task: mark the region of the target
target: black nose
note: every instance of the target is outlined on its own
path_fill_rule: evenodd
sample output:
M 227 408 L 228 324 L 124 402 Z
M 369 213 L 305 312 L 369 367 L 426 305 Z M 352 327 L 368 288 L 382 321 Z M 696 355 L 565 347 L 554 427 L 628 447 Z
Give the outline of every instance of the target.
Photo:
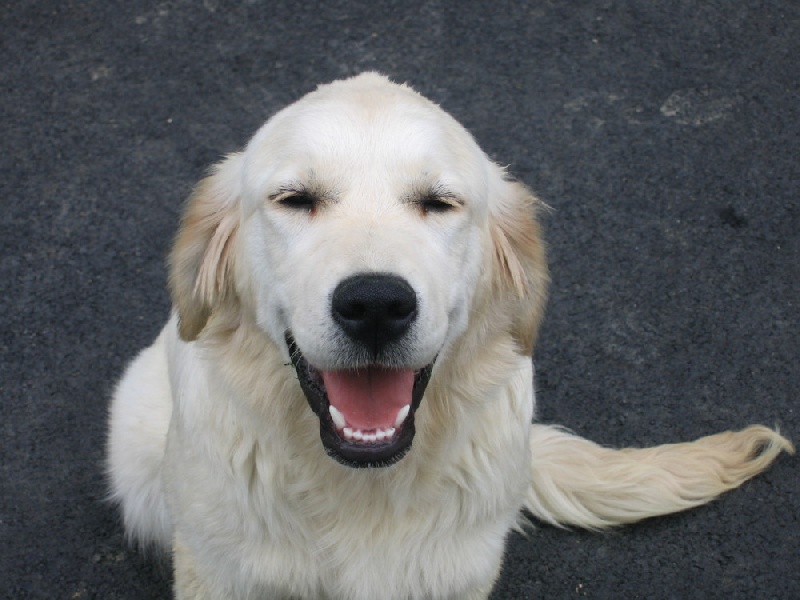
M 350 277 L 339 283 L 335 289 L 332 298 L 332 310 L 333 318 L 350 338 L 363 344 L 375 356 L 388 344 L 398 339 L 406 333 L 415 319 L 417 311 L 416 293 L 405 280 L 397 276 L 381 274 L 364 274 Z

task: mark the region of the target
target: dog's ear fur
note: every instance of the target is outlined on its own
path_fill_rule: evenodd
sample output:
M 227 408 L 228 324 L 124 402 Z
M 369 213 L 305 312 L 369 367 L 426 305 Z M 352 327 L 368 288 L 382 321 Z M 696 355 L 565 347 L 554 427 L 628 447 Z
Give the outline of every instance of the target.
M 504 180 L 500 191 L 495 194 L 490 205 L 490 229 L 494 252 L 493 260 L 494 288 L 504 298 L 512 319 L 511 332 L 515 340 L 527 354 L 532 354 L 543 314 L 547 296 L 548 278 L 544 244 L 541 235 L 537 215 L 545 205 L 524 185 L 519 182 Z
M 233 278 L 236 240 L 240 222 L 239 201 L 241 188 L 240 177 L 241 154 L 231 154 L 212 169 L 211 174 L 198 183 L 187 202 L 169 260 L 169 283 L 172 301 L 178 313 L 180 337 L 186 341 L 195 340 L 206 325 L 212 314 L 225 304 L 234 307 L 238 305 Z

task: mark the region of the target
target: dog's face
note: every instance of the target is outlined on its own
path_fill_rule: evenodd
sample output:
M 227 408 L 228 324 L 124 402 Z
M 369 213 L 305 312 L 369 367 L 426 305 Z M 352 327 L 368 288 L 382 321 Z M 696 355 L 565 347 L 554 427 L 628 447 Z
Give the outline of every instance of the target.
M 182 320 L 182 336 L 193 340 L 221 305 L 234 303 L 239 313 L 245 309 L 272 341 L 285 349 L 310 406 L 320 419 L 321 440 L 330 455 L 351 466 L 382 466 L 398 461 L 411 445 L 415 433 L 414 416 L 437 361 L 468 330 L 478 303 L 490 302 L 492 293 L 515 286 L 523 294 L 532 283 L 513 246 L 521 237 L 531 236 L 524 223 L 533 223 L 532 215 L 502 226 L 520 206 L 531 211 L 530 197 L 508 182 L 462 127 L 436 106 L 409 89 L 374 75 L 326 85 L 277 114 L 256 134 L 243 153 L 229 157 L 194 195 L 172 257 L 172 292 Z M 534 231 L 532 242 L 542 252 Z

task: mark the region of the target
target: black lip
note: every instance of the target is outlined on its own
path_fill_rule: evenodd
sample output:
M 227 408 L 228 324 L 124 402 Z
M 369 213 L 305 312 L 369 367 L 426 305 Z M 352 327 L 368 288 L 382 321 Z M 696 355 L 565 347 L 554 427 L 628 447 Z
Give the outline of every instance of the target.
M 377 468 L 389 466 L 401 460 L 410 449 L 416 432 L 415 427 L 414 415 L 421 402 L 432 372 L 433 362 L 416 372 L 412 395 L 411 409 L 404 423 L 389 442 L 379 442 L 361 443 L 343 438 L 336 430 L 329 413 L 329 402 L 324 387 L 314 369 L 305 359 L 290 332 L 286 332 L 285 337 L 291 360 L 297 374 L 298 381 L 310 407 L 320 420 L 320 437 L 327 454 L 345 466 L 356 468 Z

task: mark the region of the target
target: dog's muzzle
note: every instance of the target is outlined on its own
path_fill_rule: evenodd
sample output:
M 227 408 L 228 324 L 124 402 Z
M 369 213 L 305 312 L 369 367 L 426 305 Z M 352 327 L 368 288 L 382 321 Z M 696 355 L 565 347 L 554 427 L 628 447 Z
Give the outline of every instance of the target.
M 433 362 L 421 369 L 407 368 L 390 358 L 407 335 L 417 316 L 417 300 L 413 288 L 398 276 L 372 273 L 353 276 L 338 284 L 331 298 L 331 314 L 350 346 L 346 355 L 360 357 L 355 367 L 332 370 L 317 369 L 307 361 L 290 331 L 284 337 L 302 389 L 311 408 L 319 418 L 321 440 L 328 454 L 343 464 L 353 467 L 381 467 L 390 465 L 401 459 L 410 448 L 415 434 L 414 416 L 423 396 L 432 372 Z

